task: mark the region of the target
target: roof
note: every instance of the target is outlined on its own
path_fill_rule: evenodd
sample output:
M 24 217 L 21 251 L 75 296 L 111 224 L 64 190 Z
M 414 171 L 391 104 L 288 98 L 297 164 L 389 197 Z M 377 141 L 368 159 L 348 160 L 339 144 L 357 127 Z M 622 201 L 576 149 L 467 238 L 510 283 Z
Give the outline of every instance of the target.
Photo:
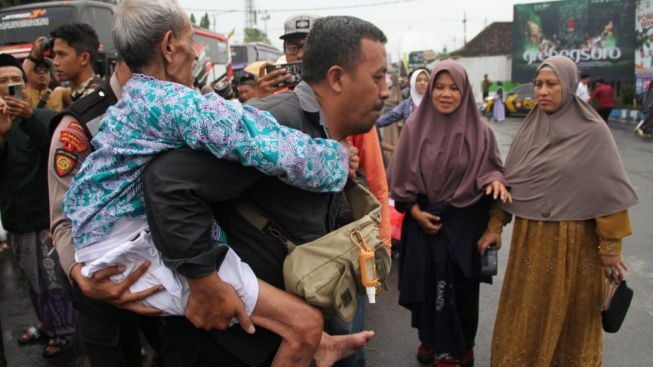
M 450 56 L 465 57 L 487 56 L 506 55 L 510 55 L 512 51 L 512 22 L 493 22 L 478 34 L 463 47 L 451 53 Z

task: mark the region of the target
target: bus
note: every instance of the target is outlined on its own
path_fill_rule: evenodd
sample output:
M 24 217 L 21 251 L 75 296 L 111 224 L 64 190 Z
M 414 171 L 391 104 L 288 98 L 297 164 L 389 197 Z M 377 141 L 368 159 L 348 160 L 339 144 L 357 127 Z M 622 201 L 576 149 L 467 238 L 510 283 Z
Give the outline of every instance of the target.
M 233 72 L 231 66 L 231 54 L 227 37 L 221 34 L 212 32 L 202 28 L 195 26 L 193 39 L 195 48 L 198 58 L 193 70 L 196 86 L 212 85 L 217 81 L 223 79 L 227 82 L 231 82 L 233 76 Z
M 88 24 L 96 31 L 100 44 L 98 56 L 94 66 L 95 72 L 103 76 L 110 74 L 115 67 L 116 53 L 111 34 L 113 23 L 113 10 L 110 4 L 94 1 L 80 0 L 82 1 L 57 1 L 28 4 L 0 9 L 0 53 L 9 53 L 21 60 L 28 56 L 34 40 L 41 36 L 47 36 L 59 26 L 67 23 L 80 22 Z
M 275 62 L 283 53 L 283 52 L 272 46 L 260 43 L 248 43 L 250 44 L 236 45 L 231 46 L 231 60 L 233 67 L 235 79 L 239 79 L 242 75 L 242 70 L 249 64 L 256 61 L 263 61 L 267 60 Z

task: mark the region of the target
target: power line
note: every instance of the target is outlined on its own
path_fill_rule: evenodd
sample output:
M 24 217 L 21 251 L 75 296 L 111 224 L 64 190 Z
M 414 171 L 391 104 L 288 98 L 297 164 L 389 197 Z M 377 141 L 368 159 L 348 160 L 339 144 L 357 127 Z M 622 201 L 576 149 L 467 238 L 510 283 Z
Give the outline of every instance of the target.
M 369 7 L 411 2 L 420 1 L 418 0 L 392 0 L 390 1 L 386 1 L 371 3 L 351 5 L 329 7 L 313 8 L 304 8 L 282 9 L 275 9 L 259 10 L 261 11 L 265 11 L 269 13 L 296 12 L 305 12 L 330 10 L 347 9 Z M 184 8 L 188 11 L 199 12 L 217 12 L 222 13 L 245 12 L 245 9 L 218 9 L 196 8 Z

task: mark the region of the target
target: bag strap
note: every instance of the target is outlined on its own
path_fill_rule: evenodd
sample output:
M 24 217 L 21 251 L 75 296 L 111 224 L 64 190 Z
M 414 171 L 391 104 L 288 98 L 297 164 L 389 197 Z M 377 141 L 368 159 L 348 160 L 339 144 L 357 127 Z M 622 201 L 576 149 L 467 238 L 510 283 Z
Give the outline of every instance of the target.
M 240 215 L 263 234 L 267 234 L 279 240 L 283 243 L 289 254 L 295 249 L 297 245 L 291 241 L 279 227 L 273 222 L 258 210 L 249 202 L 240 200 L 233 203 L 233 205 Z

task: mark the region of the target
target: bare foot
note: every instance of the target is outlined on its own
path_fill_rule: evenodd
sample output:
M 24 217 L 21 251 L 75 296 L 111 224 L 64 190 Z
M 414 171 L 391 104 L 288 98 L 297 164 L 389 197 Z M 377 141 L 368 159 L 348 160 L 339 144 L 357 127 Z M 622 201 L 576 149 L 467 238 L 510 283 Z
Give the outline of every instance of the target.
M 360 349 L 364 347 L 367 343 L 373 339 L 374 335 L 374 331 L 363 331 L 355 334 L 345 335 L 329 335 L 324 332 L 318 349 L 315 355 L 315 360 L 318 367 L 330 367 L 336 362 L 353 354 Z

